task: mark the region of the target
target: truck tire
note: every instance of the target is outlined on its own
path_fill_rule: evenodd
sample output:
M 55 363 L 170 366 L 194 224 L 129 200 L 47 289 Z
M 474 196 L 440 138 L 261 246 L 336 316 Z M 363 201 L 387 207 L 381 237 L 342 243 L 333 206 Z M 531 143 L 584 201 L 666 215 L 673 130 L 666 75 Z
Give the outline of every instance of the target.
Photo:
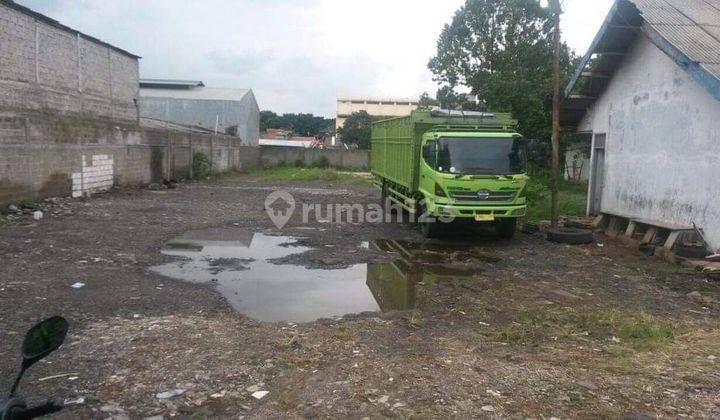
M 418 219 L 426 213 L 427 209 L 423 204 L 417 207 L 420 213 L 416 215 L 417 221 L 420 226 L 423 237 L 430 239 L 437 238 L 439 235 L 442 227 L 440 223 L 436 220 L 433 222 L 422 221 Z
M 383 207 L 385 206 L 388 196 L 388 187 L 386 182 L 382 180 L 381 189 L 381 203 Z
M 583 229 L 573 228 L 560 228 L 556 229 L 551 229 L 547 231 L 547 238 L 549 241 L 558 243 L 576 245 L 592 243 L 594 239 L 592 231 Z
M 679 257 L 691 259 L 703 259 L 709 254 L 706 248 L 702 245 L 676 244 L 673 250 L 674 254 Z
M 517 219 L 515 218 L 496 219 L 495 225 L 496 231 L 498 236 L 503 239 L 512 240 L 517 230 Z

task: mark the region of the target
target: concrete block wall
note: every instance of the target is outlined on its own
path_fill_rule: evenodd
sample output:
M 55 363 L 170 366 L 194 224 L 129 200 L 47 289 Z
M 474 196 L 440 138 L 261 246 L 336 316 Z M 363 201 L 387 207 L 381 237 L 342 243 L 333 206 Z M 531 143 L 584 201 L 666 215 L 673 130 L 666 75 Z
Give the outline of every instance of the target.
M 277 166 L 281 164 L 292 164 L 300 159 L 308 166 L 312 165 L 323 157 L 327 158 L 331 166 L 350 168 L 361 170 L 365 170 L 369 169 L 369 151 L 365 150 L 345 150 L 323 149 L 310 149 L 294 147 L 276 146 L 261 146 L 261 161 L 264 166 Z
M 133 124 L 74 115 L 54 113 L 0 111 L 0 206 L 58 196 L 76 196 L 92 194 L 115 186 L 130 186 L 160 182 L 165 179 L 184 178 L 190 176 L 191 158 L 195 152 L 200 151 L 214 157 L 215 171 L 240 170 L 250 165 L 260 165 L 258 148 L 240 146 L 240 139 L 228 136 L 186 132 L 164 129 L 152 129 Z
M 138 118 L 137 108 L 139 69 L 137 58 L 89 38 L 69 29 L 58 26 L 13 8 L 6 3 L 0 2 L 0 109 L 47 110 L 64 113 L 82 113 L 107 118 L 130 121 Z

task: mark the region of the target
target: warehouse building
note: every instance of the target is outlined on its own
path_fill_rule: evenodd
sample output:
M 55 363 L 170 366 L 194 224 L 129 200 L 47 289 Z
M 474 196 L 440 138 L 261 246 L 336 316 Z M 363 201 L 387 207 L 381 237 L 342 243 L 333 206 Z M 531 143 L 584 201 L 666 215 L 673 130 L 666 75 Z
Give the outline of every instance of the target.
M 720 29 L 720 3 L 703 0 L 617 0 L 566 89 L 563 110 L 563 126 L 592 135 L 588 213 L 607 215 L 630 235 L 638 226 L 648 230 L 646 241 L 657 231 L 675 232 L 697 228 L 703 230 L 706 241 L 716 250 L 720 245 Z
M 337 103 L 336 129 L 343 127 L 346 119 L 353 113 L 361 111 L 365 111 L 370 115 L 376 117 L 393 117 L 408 116 L 414 110 L 418 108 L 419 104 L 418 100 L 404 99 L 356 98 L 338 98 Z
M 240 137 L 244 145 L 257 146 L 259 139 L 259 108 L 253 92 L 249 89 L 209 88 L 201 81 L 140 79 L 140 115 L 143 117 L 203 128 L 211 131 Z

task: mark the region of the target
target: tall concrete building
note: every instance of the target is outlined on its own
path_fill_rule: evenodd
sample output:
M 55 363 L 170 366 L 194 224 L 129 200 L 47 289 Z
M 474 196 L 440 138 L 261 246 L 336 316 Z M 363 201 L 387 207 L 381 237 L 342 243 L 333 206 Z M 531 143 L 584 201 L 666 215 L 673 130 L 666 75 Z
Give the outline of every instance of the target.
M 259 141 L 259 108 L 252 90 L 246 89 L 216 88 L 207 88 L 202 81 L 147 79 L 140 79 L 140 113 L 141 117 L 200 127 L 209 130 L 240 137 L 244 145 L 257 146 Z
M 412 110 L 417 109 L 419 103 L 417 100 L 405 99 L 355 98 L 338 98 L 337 105 L 336 128 L 343 127 L 346 120 L 353 112 L 365 111 L 370 115 L 376 117 L 393 117 L 406 116 L 410 114 Z

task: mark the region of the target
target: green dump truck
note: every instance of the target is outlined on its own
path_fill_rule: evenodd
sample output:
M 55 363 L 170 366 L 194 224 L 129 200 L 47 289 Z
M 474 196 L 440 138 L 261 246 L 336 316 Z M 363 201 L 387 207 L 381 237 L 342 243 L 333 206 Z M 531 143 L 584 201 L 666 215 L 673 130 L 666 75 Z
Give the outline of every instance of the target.
M 526 187 L 528 179 L 525 169 L 525 157 L 522 136 L 516 132 L 516 121 L 508 114 L 437 110 L 415 110 L 410 116 L 377 121 L 372 126 L 370 167 L 384 200 L 388 200 L 408 211 L 420 223 L 424 237 L 438 236 L 447 221 L 472 221 L 480 223 L 493 223 L 501 237 L 510 238 L 515 234 L 517 218 L 526 216 Z

